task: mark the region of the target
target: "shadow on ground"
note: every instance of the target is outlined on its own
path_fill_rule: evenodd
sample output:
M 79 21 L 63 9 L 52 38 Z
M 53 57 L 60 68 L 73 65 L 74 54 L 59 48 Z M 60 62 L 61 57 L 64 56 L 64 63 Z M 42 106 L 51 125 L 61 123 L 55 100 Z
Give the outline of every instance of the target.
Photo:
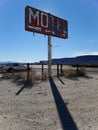
M 94 78 L 91 76 L 86 75 L 84 76 L 77 76 L 66 78 L 68 79 L 76 81 L 79 81 L 79 78 L 82 78 L 87 80 L 92 79 Z
M 28 89 L 32 88 L 32 85 L 28 83 L 25 83 L 21 88 L 16 94 L 17 97 L 25 88 L 30 88 Z
M 63 130 L 78 130 L 77 126 L 74 121 L 74 120 L 71 115 L 66 105 L 67 105 L 67 103 L 65 104 L 56 86 L 52 78 L 51 77 L 49 78 L 50 84 L 52 91 L 55 101 L 57 109 L 59 115 Z
M 58 78 L 62 84 L 65 84 L 61 78 L 59 76 Z

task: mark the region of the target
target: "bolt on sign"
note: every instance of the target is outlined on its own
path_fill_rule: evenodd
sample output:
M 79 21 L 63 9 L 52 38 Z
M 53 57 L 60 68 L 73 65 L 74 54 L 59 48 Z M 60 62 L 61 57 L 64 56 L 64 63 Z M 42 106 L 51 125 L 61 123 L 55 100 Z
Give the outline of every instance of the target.
M 57 37 L 62 38 L 66 38 L 64 39 L 68 38 L 68 24 L 67 20 L 62 19 L 50 14 L 51 13 L 47 13 L 43 11 L 39 10 L 29 6 L 26 6 L 25 9 L 25 30 L 29 31 L 43 34 Z

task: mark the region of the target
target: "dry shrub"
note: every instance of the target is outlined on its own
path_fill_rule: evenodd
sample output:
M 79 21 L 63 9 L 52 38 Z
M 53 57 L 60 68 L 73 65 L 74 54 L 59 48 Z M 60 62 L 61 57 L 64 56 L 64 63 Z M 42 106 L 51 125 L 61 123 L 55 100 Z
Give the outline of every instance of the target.
M 85 70 L 82 66 L 78 71 L 74 69 L 70 68 L 72 69 L 64 69 L 63 72 L 63 76 L 66 76 L 64 77 L 69 78 L 79 76 L 85 76 L 86 72 L 85 74 Z
M 41 75 L 36 75 L 35 77 L 35 81 L 38 82 L 42 81 L 47 79 L 48 75 L 45 71 L 43 74 L 43 76 Z
M 36 79 L 36 72 L 31 70 L 29 73 L 29 78 L 27 78 L 27 72 L 26 71 L 18 73 L 16 73 L 13 77 L 13 81 L 15 82 L 19 82 L 17 83 L 23 84 L 27 82 L 30 84 L 34 84 Z
M 13 76 L 13 81 L 16 82 L 20 83 L 21 84 L 27 83 L 33 85 L 37 82 L 37 83 L 41 81 L 42 80 L 46 80 L 47 79 L 47 75 L 45 72 L 43 75 L 43 79 L 41 75 L 37 75 L 36 72 L 37 71 L 32 70 L 29 72 L 29 76 L 27 79 L 27 72 L 26 71 L 24 72 L 17 73 L 17 74 Z
M 7 79 L 11 78 L 11 75 L 9 73 L 5 72 L 3 73 L 2 74 L 2 79 Z
M 48 76 L 47 72 L 44 72 L 42 79 L 42 80 L 46 80 L 48 77 Z
M 32 70 L 31 72 L 30 70 L 29 77 L 29 78 L 27 82 L 33 85 L 34 83 L 35 85 L 36 79 L 36 71 Z
M 2 73 L 2 79 L 11 79 L 13 77 L 14 73 L 9 73 L 5 71 L 5 72 Z
M 67 78 L 71 77 L 76 76 L 76 70 L 70 69 L 64 69 L 63 72 L 63 76 L 65 76 Z
M 86 71 L 84 67 L 81 67 L 78 72 L 78 76 L 85 76 L 86 75 Z

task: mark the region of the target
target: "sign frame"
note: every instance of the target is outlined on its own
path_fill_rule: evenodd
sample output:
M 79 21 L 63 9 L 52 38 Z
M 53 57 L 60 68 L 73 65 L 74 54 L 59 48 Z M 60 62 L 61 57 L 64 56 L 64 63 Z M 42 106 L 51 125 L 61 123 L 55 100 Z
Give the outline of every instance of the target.
M 25 9 L 25 30 L 28 31 L 42 34 L 46 35 L 50 36 L 48 35 L 52 36 L 66 39 L 67 37 L 68 39 L 68 24 L 67 20 L 65 20 L 61 18 L 55 16 L 49 13 L 47 13 L 38 9 L 28 6 L 26 6 Z

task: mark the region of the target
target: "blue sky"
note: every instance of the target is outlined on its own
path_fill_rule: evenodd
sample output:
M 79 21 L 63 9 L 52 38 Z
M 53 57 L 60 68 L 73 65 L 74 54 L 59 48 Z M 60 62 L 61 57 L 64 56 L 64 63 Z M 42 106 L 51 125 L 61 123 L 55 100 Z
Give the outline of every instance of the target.
M 94 55 L 94 54 L 98 55 L 98 0 L 1 0 L 0 3 L 0 61 L 8 61 L 29 62 L 34 62 L 42 60 L 47 60 L 48 49 L 47 44 L 47 36 L 40 34 L 35 33 L 35 35 L 34 36 L 32 32 L 25 31 L 25 6 L 27 6 L 28 5 L 41 10 L 52 14 L 56 16 L 67 20 L 68 22 L 68 39 L 64 39 L 53 37 L 52 38 L 52 58 L 74 57 L 79 55 L 90 54 Z

